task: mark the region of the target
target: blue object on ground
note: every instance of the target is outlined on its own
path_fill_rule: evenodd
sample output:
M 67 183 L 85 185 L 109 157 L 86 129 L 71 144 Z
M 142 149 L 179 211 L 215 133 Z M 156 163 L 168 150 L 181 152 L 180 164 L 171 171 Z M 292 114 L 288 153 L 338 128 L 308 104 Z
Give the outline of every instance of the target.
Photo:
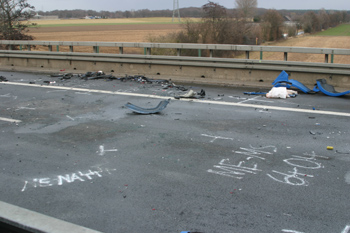
M 134 112 L 141 114 L 151 114 L 158 113 L 164 109 L 165 109 L 168 104 L 169 104 L 170 100 L 170 99 L 166 100 L 162 100 L 155 108 L 151 108 L 147 109 L 145 108 L 139 107 L 130 103 L 125 104 L 126 107 L 130 109 Z
M 313 94 L 319 91 L 315 90 L 312 90 L 310 89 L 300 82 L 296 80 L 290 79 L 289 78 L 288 74 L 284 71 L 283 70 L 277 78 L 276 78 L 272 84 L 275 87 L 287 87 L 285 88 L 295 87 L 299 89 L 305 93 L 309 94 Z
M 342 96 L 350 93 L 350 89 L 349 91 L 342 92 L 338 92 L 333 88 L 335 87 L 326 83 L 328 82 L 324 79 L 320 79 L 316 80 L 316 87 L 315 85 L 314 90 L 318 90 L 322 92 L 327 95 L 335 97 Z
M 249 95 L 265 95 L 268 93 L 266 92 L 244 92 L 244 94 Z

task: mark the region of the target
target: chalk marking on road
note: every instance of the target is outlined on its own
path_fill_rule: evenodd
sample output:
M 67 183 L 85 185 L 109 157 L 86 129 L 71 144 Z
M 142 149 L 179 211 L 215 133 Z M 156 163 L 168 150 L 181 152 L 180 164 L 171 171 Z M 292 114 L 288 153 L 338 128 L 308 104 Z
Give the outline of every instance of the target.
M 347 225 L 341 233 L 349 233 L 350 229 L 350 225 Z
M 68 115 L 66 115 L 66 117 L 73 121 L 76 120 Z
M 231 138 L 224 137 L 218 136 L 213 136 L 205 134 L 201 134 L 201 136 L 209 137 L 214 138 L 209 142 L 213 143 L 216 139 L 231 140 L 233 141 L 235 139 Z
M 11 96 L 11 95 L 9 92 L 8 94 L 2 95 L 0 95 L 0 97 L 4 97 L 9 98 L 13 97 L 15 100 L 19 97 L 15 96 Z
M 36 110 L 36 108 L 24 107 L 18 107 L 19 108 L 15 110 L 17 111 L 18 110 Z
M 9 97 L 7 98 L 11 97 L 10 94 L 10 93 L 4 95 L 0 95 L 0 97 Z
M 99 155 L 103 156 L 105 153 L 106 152 L 115 152 L 119 150 L 117 149 L 115 149 L 105 150 L 104 145 L 100 145 L 99 147 L 99 151 L 96 152 L 100 154 Z
M 266 102 L 273 103 L 274 101 L 259 100 L 258 98 L 260 98 L 260 96 L 255 96 L 257 97 L 249 98 L 247 99 L 239 102 L 237 103 L 242 103 L 250 101 L 255 101 Z
M 19 120 L 18 120 L 6 118 L 0 117 L 0 121 L 12 122 L 13 123 L 19 123 L 23 121 Z
M 348 184 L 350 184 L 350 171 L 346 173 L 348 174 L 345 175 L 345 182 Z
M 305 233 L 303 232 L 293 230 L 283 229 L 282 232 L 293 233 Z
M 327 115 L 340 116 L 350 117 L 350 113 L 329 111 L 302 109 L 273 106 L 252 104 L 237 103 L 220 101 L 207 100 L 195 99 L 181 99 L 178 101 L 184 101 L 198 103 L 203 103 L 221 105 L 252 108 L 265 109 L 283 111 L 296 112 L 303 113 Z M 69 90 L 74 91 L 89 93 L 111 94 L 129 96 L 150 98 L 165 99 L 171 99 L 175 100 L 175 97 L 152 95 L 146 94 L 132 93 L 109 91 L 91 89 L 81 88 L 68 87 L 58 86 L 46 86 L 38 84 L 33 84 L 10 82 L 1 82 L 0 84 L 7 85 L 12 85 L 33 87 L 37 87 L 53 89 Z

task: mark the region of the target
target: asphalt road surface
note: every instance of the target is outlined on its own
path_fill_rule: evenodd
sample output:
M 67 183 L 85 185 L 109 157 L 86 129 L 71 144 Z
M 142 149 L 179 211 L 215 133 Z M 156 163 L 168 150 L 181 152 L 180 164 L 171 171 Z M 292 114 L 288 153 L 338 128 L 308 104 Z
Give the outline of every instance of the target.
M 350 143 L 349 138 L 350 96 L 338 98 L 317 94 L 313 95 L 299 94 L 296 98 L 280 99 L 268 99 L 261 95 L 243 95 L 244 91 L 266 91 L 270 89 L 199 86 L 184 86 L 187 91 L 157 83 L 152 84 L 133 81 L 84 80 L 77 78 L 63 80 L 40 74 L 0 72 L 9 82 L 0 82 L 0 183 L 1 187 L 0 200 L 53 217 L 106 233 L 123 232 L 145 233 L 190 231 L 211 233 L 216 232 L 250 233 L 257 232 L 350 233 Z M 123 105 L 129 102 L 144 108 L 154 108 L 161 100 L 171 98 L 170 104 L 159 114 L 143 115 L 134 113 Z M 206 93 L 205 99 L 172 99 L 176 95 L 186 94 L 189 89 L 199 92 L 203 89 Z

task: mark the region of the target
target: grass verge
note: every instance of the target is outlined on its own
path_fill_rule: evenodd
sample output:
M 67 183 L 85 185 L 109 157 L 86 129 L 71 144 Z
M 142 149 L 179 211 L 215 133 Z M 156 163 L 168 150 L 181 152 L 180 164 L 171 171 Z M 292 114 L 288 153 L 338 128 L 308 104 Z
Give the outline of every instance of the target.
M 350 24 L 342 24 L 338 26 L 337 27 L 328 29 L 322 32 L 317 33 L 316 35 L 319 36 L 350 36 Z

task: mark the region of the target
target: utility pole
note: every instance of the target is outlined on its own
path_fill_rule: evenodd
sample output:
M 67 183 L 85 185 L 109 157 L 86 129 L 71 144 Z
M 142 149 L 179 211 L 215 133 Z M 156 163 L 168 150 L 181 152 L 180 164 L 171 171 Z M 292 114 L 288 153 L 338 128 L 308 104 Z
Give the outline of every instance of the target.
M 175 15 L 177 12 L 179 22 L 181 21 L 180 17 L 179 4 L 179 0 L 173 0 L 173 11 L 172 22 L 174 22 Z

